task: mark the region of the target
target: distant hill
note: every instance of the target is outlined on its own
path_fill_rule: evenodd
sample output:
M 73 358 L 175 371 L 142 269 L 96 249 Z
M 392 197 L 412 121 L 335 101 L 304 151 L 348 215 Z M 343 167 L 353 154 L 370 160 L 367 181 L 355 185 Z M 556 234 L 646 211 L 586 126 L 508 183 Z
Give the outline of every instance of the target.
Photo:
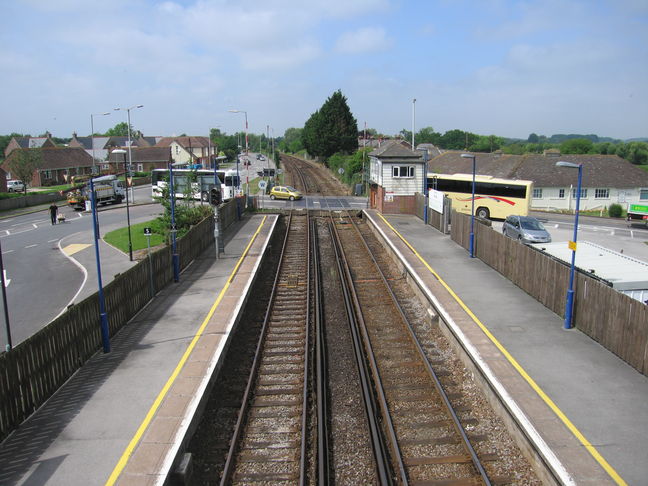
M 603 143 L 607 142 L 612 143 L 648 142 L 648 137 L 633 138 L 622 140 L 609 137 L 600 137 L 594 134 L 554 134 L 549 137 L 542 135 L 537 136 L 538 142 L 543 143 L 560 144 L 569 139 L 586 139 L 590 140 L 594 143 Z M 530 139 L 508 138 L 504 138 L 506 144 L 517 143 L 526 143 Z
M 633 138 L 625 140 L 625 142 L 648 142 L 648 137 L 643 137 L 639 138 Z

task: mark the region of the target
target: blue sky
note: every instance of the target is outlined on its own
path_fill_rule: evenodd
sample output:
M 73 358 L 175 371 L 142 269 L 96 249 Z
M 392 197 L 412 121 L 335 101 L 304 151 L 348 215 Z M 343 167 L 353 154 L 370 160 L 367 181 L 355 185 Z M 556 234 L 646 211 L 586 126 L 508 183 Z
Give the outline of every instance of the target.
M 20 132 L 34 135 L 48 131 L 59 137 L 90 134 L 90 115 L 143 103 L 144 107 L 131 112 L 131 124 L 146 135 L 206 135 L 213 126 L 231 134 L 244 128 L 244 115 L 228 113 L 230 109 L 247 110 L 250 132 L 263 133 L 269 125 L 277 137 L 290 127 L 302 127 L 307 118 L 338 88 L 345 95 L 360 128 L 366 125 L 388 135 L 412 127 L 412 100 L 416 98 L 416 130 L 428 125 L 441 132 L 457 128 L 480 134 L 525 138 L 530 134 L 579 133 L 621 138 L 648 137 L 648 0 L 411 1 L 399 0 L 176 0 L 17 0 L 0 2 L 0 14 L 4 20 L 0 36 L 0 87 L 3 94 L 0 133 Z M 102 132 L 126 119 L 126 112 L 112 112 L 111 116 L 94 116 L 95 131 Z

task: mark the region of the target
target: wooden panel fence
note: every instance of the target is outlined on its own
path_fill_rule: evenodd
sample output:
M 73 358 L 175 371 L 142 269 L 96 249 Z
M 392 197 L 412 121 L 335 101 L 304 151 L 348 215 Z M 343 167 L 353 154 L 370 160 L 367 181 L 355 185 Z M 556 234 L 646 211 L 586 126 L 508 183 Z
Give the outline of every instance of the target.
M 580 272 L 576 272 L 574 286 L 575 291 L 573 317 L 575 326 L 643 374 L 648 376 L 648 306 L 641 302 L 617 291 L 601 281 Z M 475 228 L 475 255 L 558 315 L 564 317 L 570 266 L 533 248 L 506 237 L 486 225 L 479 224 L 476 219 Z M 464 248 L 469 249 L 470 216 L 452 211 L 451 238 Z
M 0 441 L 4 438 L 41 405 L 102 346 L 100 328 L 98 292 L 78 303 L 69 307 L 68 311 L 10 351 L 0 354 Z M 115 278 L 104 287 L 104 293 L 111 337 L 117 333 L 151 298 L 149 264 L 151 264 L 155 291 L 159 291 L 173 279 L 171 248 L 167 246 L 151 253 L 150 262 L 148 257 Z M 180 269 L 184 268 L 214 242 L 214 218 L 206 218 L 176 242 L 180 260 Z M 230 207 L 238 203 L 234 201 L 227 204 L 226 213 L 234 211 Z

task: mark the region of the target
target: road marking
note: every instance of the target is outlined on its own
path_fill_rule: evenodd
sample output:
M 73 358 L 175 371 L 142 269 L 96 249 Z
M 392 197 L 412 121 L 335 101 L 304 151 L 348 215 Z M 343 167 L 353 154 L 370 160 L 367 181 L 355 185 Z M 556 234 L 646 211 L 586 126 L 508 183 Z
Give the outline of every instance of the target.
M 403 236 L 390 224 L 382 214 L 378 213 L 378 215 L 392 230 L 416 256 L 427 269 L 452 296 L 455 300 L 466 312 L 481 330 L 502 353 L 505 357 L 531 387 L 571 432 L 590 454 L 601 466 L 618 485 L 627 486 L 626 482 L 598 451 L 594 445 L 583 435 L 562 411 L 517 361 L 490 331 L 460 298 L 454 291 Z
M 38 228 L 37 224 L 36 223 L 32 223 L 32 225 L 34 228 Z
M 89 244 L 71 244 L 61 249 L 68 256 L 70 256 L 78 252 L 83 250 L 88 247 L 92 245 Z
M 37 244 L 31 244 L 33 245 L 29 245 L 24 247 L 25 249 L 32 248 L 38 246 Z
M 50 243 L 60 240 L 57 238 L 55 239 L 49 240 L 46 242 Z
M 5 288 L 8 287 L 11 281 L 11 279 L 8 279 L 7 276 L 7 271 L 5 270 L 3 270 L 3 276 L 5 287 Z

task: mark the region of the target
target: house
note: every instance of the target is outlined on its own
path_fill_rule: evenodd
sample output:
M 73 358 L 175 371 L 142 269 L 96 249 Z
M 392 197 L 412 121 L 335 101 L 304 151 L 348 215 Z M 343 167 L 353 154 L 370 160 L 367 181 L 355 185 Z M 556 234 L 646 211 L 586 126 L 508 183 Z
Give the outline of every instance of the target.
M 6 193 L 8 189 L 7 186 L 7 181 L 8 179 L 7 174 L 4 170 L 0 168 L 0 192 L 4 192 Z
M 370 207 L 388 214 L 415 214 L 415 194 L 423 191 L 425 180 L 425 162 L 421 153 L 412 150 L 395 141 L 382 144 L 369 154 L 370 158 L 369 166 L 370 172 L 369 176 L 370 190 Z
M 55 147 L 55 144 L 51 138 L 51 134 L 47 131 L 45 137 L 32 137 L 28 136 L 24 137 L 13 137 L 10 141 L 5 149 L 5 159 L 13 150 L 20 149 L 34 148 Z
M 565 161 L 583 165 L 580 210 L 601 210 L 614 203 L 618 203 L 625 207 L 628 202 L 639 201 L 648 201 L 648 173 L 627 161 L 615 155 L 563 155 L 556 149 L 541 154 L 507 155 L 500 152 L 476 154 L 476 173 L 500 178 L 530 180 L 534 182 L 534 187 L 531 202 L 532 209 L 543 210 L 575 210 L 578 170 L 556 166 L 556 162 Z M 448 151 L 428 161 L 428 177 L 433 173 L 453 174 L 457 173 L 472 174 L 472 160 L 461 157 L 462 151 Z
M 156 168 L 167 168 L 169 164 L 173 162 L 171 155 L 171 149 L 168 147 L 160 147 L 155 146 L 151 147 L 139 147 L 131 148 L 131 160 L 133 172 L 149 172 Z M 117 173 L 124 172 L 124 166 L 128 161 L 128 153 L 123 154 L 111 152 L 107 162 L 103 162 L 101 166 L 102 172 L 109 173 Z
M 169 147 L 171 151 L 171 156 L 174 163 L 191 165 L 200 164 L 204 167 L 210 167 L 210 157 L 216 155 L 216 147 L 210 143 L 209 137 L 199 136 L 183 136 L 181 137 L 166 137 L 161 139 L 156 145 L 156 147 Z
M 76 147 L 52 147 L 44 145 L 40 150 L 41 156 L 41 161 L 37 168 L 34 172 L 31 181 L 25 181 L 31 186 L 49 186 L 63 184 L 67 184 L 69 176 L 91 174 L 93 162 L 92 158 L 84 149 Z M 14 158 L 18 157 L 20 151 L 38 150 L 33 148 L 21 148 L 12 151 L 2 164 L 1 168 L 9 174 L 11 171 L 10 166 Z
M 71 140 L 69 143 L 69 147 L 74 147 L 83 148 L 90 156 L 95 158 L 97 164 L 107 159 L 108 153 L 106 146 L 110 139 L 110 137 L 104 136 L 95 136 L 79 137 L 75 131 Z

